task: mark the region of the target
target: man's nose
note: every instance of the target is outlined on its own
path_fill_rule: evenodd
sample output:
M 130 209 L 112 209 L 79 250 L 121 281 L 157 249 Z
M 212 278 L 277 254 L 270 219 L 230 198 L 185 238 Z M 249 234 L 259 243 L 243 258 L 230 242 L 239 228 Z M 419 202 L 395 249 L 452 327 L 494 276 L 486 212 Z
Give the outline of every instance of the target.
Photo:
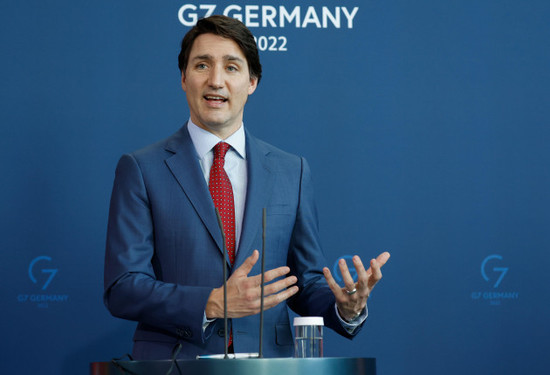
M 209 85 L 214 88 L 219 88 L 223 87 L 224 77 L 224 73 L 223 68 L 219 67 L 216 67 L 210 71 L 209 80 Z

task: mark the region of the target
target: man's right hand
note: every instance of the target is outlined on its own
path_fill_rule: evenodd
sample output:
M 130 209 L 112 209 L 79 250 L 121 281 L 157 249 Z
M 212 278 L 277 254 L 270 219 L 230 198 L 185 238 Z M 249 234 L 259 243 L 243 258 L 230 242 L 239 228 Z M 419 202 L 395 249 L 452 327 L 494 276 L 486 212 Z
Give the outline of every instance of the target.
M 255 249 L 253 254 L 236 270 L 227 281 L 227 316 L 230 318 L 236 318 L 258 314 L 261 307 L 261 275 L 258 275 L 249 277 L 248 275 L 259 258 L 259 252 Z M 294 285 L 297 281 L 296 276 L 290 276 L 267 285 L 270 281 L 288 274 L 290 271 L 289 267 L 284 266 L 264 272 L 264 311 L 275 306 L 291 297 L 298 292 L 298 287 Z M 205 311 L 207 319 L 224 318 L 223 286 L 213 290 L 210 295 L 206 305 Z

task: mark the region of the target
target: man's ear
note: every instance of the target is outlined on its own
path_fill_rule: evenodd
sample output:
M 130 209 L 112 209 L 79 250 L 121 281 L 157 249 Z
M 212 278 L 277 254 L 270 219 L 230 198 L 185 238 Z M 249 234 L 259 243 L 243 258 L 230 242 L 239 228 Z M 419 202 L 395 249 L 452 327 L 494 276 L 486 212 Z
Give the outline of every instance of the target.
M 185 72 L 182 71 L 181 76 L 181 84 L 183 91 L 186 91 Z
M 254 76 L 250 76 L 250 84 L 248 90 L 248 95 L 251 95 L 255 91 L 257 87 L 258 81 L 257 77 Z

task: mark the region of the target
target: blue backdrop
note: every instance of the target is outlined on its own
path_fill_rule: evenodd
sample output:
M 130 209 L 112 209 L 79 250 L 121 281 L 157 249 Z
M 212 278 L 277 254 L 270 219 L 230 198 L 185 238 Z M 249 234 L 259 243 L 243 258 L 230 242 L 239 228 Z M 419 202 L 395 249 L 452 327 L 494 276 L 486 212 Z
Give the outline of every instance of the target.
M 544 275 L 550 267 L 550 171 L 550 73 L 550 4 L 546 1 L 471 0 L 453 1 L 419 0 L 305 2 L 290 0 L 191 3 L 185 1 L 19 1 L 3 2 L 0 13 L 1 75 L 1 251 L 2 341 L 0 369 L 2 373 L 87 374 L 89 361 L 104 361 L 130 351 L 134 324 L 110 317 L 102 302 L 103 258 L 108 202 L 118 156 L 170 135 L 188 119 L 185 97 L 181 90 L 177 62 L 180 40 L 195 18 L 213 10 L 244 19 L 258 39 L 265 75 L 247 106 L 244 122 L 251 132 L 281 148 L 307 157 L 314 172 L 324 246 L 330 268 L 339 257 L 357 253 L 367 260 L 386 249 L 393 254 L 370 301 L 367 326 L 352 343 L 327 331 L 325 356 L 377 357 L 379 374 L 541 374 L 547 372 L 550 291 Z

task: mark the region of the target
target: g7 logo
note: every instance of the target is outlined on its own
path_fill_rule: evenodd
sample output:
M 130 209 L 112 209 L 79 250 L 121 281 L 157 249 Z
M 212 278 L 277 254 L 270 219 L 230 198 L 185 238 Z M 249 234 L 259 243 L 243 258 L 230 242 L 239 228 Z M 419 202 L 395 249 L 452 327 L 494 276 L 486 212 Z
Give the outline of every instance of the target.
M 43 260 L 49 261 L 53 260 L 50 257 L 46 256 L 40 256 L 35 258 L 31 261 L 31 262 L 28 269 L 28 275 L 32 282 L 36 284 L 37 282 L 36 278 L 34 276 L 33 269 L 36 263 Z M 44 284 L 41 289 L 44 290 L 47 288 L 53 279 L 58 270 L 56 269 L 47 269 L 45 268 L 40 271 L 43 273 L 49 274 L 49 276 Z
M 489 281 L 489 277 L 487 275 L 485 271 L 487 263 L 491 260 L 494 259 L 503 260 L 502 256 L 498 255 L 490 255 L 484 259 L 481 265 L 481 273 L 483 278 L 487 281 Z M 500 284 L 508 270 L 508 268 L 506 267 L 494 267 L 493 266 L 492 271 L 496 272 L 500 272 L 500 275 L 495 283 L 493 287 L 497 288 Z

